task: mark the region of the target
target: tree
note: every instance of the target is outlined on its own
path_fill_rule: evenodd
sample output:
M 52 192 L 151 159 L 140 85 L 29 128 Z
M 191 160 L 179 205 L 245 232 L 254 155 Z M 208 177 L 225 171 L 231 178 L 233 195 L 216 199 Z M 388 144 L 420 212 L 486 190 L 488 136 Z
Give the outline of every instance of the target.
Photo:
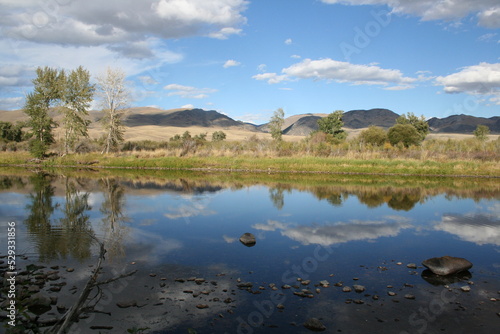
M 114 69 L 108 68 L 104 74 L 100 75 L 97 79 L 97 93 L 100 99 L 100 102 L 104 112 L 104 117 L 102 118 L 103 126 L 105 130 L 104 141 L 104 147 L 102 153 L 109 153 L 110 150 L 116 150 L 119 144 L 124 141 L 124 128 L 122 122 L 122 118 L 130 99 L 130 94 L 125 85 L 125 73 L 119 69 Z
M 478 125 L 474 132 L 473 132 L 476 138 L 481 141 L 485 141 L 486 140 L 488 135 L 490 132 L 490 130 L 488 126 L 482 125 Z
M 341 140 L 345 139 L 348 136 L 342 128 L 344 124 L 342 120 L 343 115 L 344 111 L 340 110 L 336 110 L 325 117 L 318 120 L 319 131 L 331 135 L 335 138 Z
M 412 126 L 416 129 L 420 136 L 420 141 L 423 141 L 426 137 L 429 132 L 429 126 L 423 115 L 419 117 L 410 112 L 406 114 L 408 115 L 402 115 L 398 118 L 396 120 L 396 124 L 408 124 Z
M 50 107 L 54 106 L 56 102 L 60 100 L 62 88 L 64 84 L 64 71 L 61 71 L 47 67 L 43 68 L 38 67 L 36 71 L 37 77 L 32 81 L 34 85 L 34 91 L 27 94 L 24 108 L 24 112 L 29 116 L 28 126 L 31 127 L 29 149 L 31 154 L 37 158 L 41 158 L 45 155 L 49 145 L 55 142 L 52 129 L 56 124 L 48 113 Z
M 269 127 L 271 134 L 272 138 L 277 141 L 281 141 L 282 139 L 282 127 L 284 123 L 284 112 L 282 108 L 280 108 L 275 111 L 274 112 L 272 117 L 269 123 Z
M 370 126 L 368 129 L 364 130 L 360 133 L 360 140 L 366 144 L 370 144 L 374 146 L 382 146 L 387 140 L 387 135 L 386 131 L 382 128 L 377 126 Z
M 11 122 L 6 122 L 0 121 L 0 139 L 1 139 L 8 142 L 11 141 L 19 142 L 22 141 L 23 134 L 22 130 L 23 124 L 20 122 L 16 122 L 16 124 L 12 124 Z
M 88 115 L 88 109 L 93 98 L 93 94 L 95 90 L 95 86 L 90 83 L 90 73 L 81 66 L 73 70 L 65 80 L 64 90 L 62 96 L 65 105 L 60 109 L 63 116 L 64 140 L 64 149 L 66 154 L 73 150 L 75 145 L 80 137 L 88 137 L 88 126 L 91 122 L 86 118 Z
M 226 139 L 226 134 L 222 131 L 216 131 L 212 133 L 212 141 L 215 142 L 222 141 Z
M 409 124 L 396 124 L 388 130 L 387 134 L 389 141 L 393 146 L 402 143 L 406 147 L 413 145 L 419 145 L 421 142 L 421 134 L 419 134 L 415 127 Z

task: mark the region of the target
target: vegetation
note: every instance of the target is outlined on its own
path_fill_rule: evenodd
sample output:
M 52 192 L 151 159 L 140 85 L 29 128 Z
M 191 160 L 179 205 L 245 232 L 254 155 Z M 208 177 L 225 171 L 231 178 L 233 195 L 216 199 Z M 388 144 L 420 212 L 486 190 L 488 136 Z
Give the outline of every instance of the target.
M 368 129 L 364 130 L 360 133 L 360 139 L 359 137 L 360 142 L 367 144 L 369 144 L 375 146 L 382 146 L 388 141 L 388 137 L 386 132 L 383 128 L 376 126 L 370 126 Z
M 51 144 L 55 142 L 52 129 L 56 124 L 49 115 L 49 108 L 53 106 L 61 97 L 62 88 L 64 84 L 64 72 L 47 67 L 43 68 L 38 67 L 36 71 L 37 76 L 33 81 L 34 87 L 34 91 L 27 94 L 24 108 L 24 112 L 29 116 L 28 126 L 32 128 L 28 135 L 31 139 L 29 143 L 29 149 L 33 156 L 39 158 L 43 158 Z
M 92 101 L 95 88 L 90 82 L 90 73 L 81 66 L 73 70 L 66 79 L 62 88 L 63 90 L 61 98 L 65 105 L 61 109 L 63 114 L 64 142 L 64 151 L 67 154 L 74 149 L 75 145 L 80 137 L 88 137 L 87 131 L 90 121 L 86 118 L 88 115 L 88 110 Z
M 212 140 L 213 142 L 217 142 L 222 141 L 226 139 L 226 134 L 222 131 L 216 131 L 212 133 Z
M 347 136 L 346 132 L 342 128 L 344 124 L 342 120 L 343 112 L 342 110 L 337 110 L 329 114 L 327 117 L 319 119 L 318 122 L 319 131 L 332 136 L 336 139 L 340 140 L 344 140 Z
M 484 125 L 478 125 L 475 131 L 474 132 L 475 137 L 479 140 L 481 141 L 485 141 L 490 131 L 489 127 Z
M 388 130 L 387 136 L 391 145 L 396 145 L 401 144 L 407 148 L 413 145 L 419 145 L 421 142 L 421 136 L 418 132 L 415 127 L 409 124 L 397 124 Z
M 105 130 L 105 134 L 103 139 L 104 145 L 102 153 L 108 153 L 111 151 L 117 150 L 119 146 L 124 140 L 124 127 L 122 123 L 123 114 L 130 100 L 130 94 L 125 85 L 125 74 L 122 70 L 108 68 L 104 74 L 100 75 L 97 79 L 97 94 L 100 100 L 101 105 L 106 115 L 102 119 L 103 126 Z
M 397 118 L 396 120 L 396 124 L 408 125 L 406 124 L 408 124 L 414 127 L 420 136 L 420 142 L 424 140 L 429 132 L 429 126 L 423 115 L 422 114 L 419 118 L 412 113 L 407 113 L 409 114 L 404 114 Z
M 274 113 L 269 123 L 269 127 L 272 138 L 277 141 L 282 141 L 282 129 L 284 122 L 284 112 L 282 108 L 278 108 Z

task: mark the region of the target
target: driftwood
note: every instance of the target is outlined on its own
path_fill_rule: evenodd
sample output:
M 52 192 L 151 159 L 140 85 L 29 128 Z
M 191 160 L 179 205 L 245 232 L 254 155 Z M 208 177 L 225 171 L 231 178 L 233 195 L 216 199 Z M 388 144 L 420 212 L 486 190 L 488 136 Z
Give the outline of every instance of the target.
M 99 288 L 101 286 L 115 281 L 122 278 L 130 276 L 136 273 L 137 270 L 102 281 L 97 281 L 100 271 L 102 263 L 105 257 L 106 250 L 103 243 L 99 242 L 93 235 L 92 237 L 100 246 L 100 252 L 98 262 L 96 268 L 90 277 L 78 299 L 74 304 L 52 328 L 46 333 L 53 334 L 63 334 L 68 332 L 72 324 L 77 321 L 82 313 L 91 312 L 99 312 L 93 309 L 99 300 L 99 298 L 94 305 L 90 306 L 88 304 L 93 298 L 89 300 L 89 295 L 95 287 Z M 110 313 L 100 312 L 106 314 L 111 315 Z

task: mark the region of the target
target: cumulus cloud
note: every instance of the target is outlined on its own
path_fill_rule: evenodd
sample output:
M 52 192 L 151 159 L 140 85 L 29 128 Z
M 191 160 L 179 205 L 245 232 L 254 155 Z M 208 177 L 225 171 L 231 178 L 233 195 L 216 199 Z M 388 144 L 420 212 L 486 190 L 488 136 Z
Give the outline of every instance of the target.
M 241 63 L 235 60 L 229 59 L 231 60 L 227 60 L 224 64 L 223 67 L 226 68 L 233 67 L 241 65 Z
M 437 85 L 441 85 L 446 93 L 466 93 L 474 95 L 492 95 L 492 101 L 496 101 L 496 104 L 500 104 L 500 63 L 496 63 L 492 64 L 483 62 L 479 64 L 462 68 L 459 72 L 454 73 L 447 76 L 440 76 L 435 79 Z
M 216 89 L 206 88 L 198 88 L 190 86 L 186 86 L 178 84 L 169 84 L 164 87 L 164 89 L 170 91 L 167 96 L 179 96 L 183 98 L 203 99 L 209 97 L 208 93 L 209 94 L 213 93 L 218 91 Z
M 293 42 L 291 38 L 287 38 L 289 39 L 286 39 L 284 43 L 287 45 L 291 45 Z
M 67 45 L 100 45 L 104 43 L 112 43 L 134 41 L 139 41 L 151 36 L 163 38 L 177 38 L 195 35 L 209 36 L 215 34 L 219 38 L 223 38 L 238 32 L 240 26 L 246 22 L 246 18 L 241 14 L 246 8 L 247 2 L 243 0 L 215 0 L 211 1 L 199 0 L 148 0 L 138 1 L 132 0 L 110 1 L 88 0 L 83 2 L 77 1 L 71 1 L 60 5 L 56 3 L 51 6 L 46 6 L 38 1 L 6 2 L 0 3 L 0 8 L 4 14 L 2 34 L 30 40 L 39 43 L 53 43 Z
M 394 13 L 415 15 L 421 17 L 423 21 L 432 20 L 459 20 L 471 14 L 477 15 L 479 20 L 480 25 L 490 28 L 496 28 L 500 27 L 500 5 L 497 0 L 421 0 L 417 1 L 413 0 L 320 0 L 323 2 L 329 4 L 368 5 L 386 5 L 391 8 Z
M 413 84 L 417 79 L 404 76 L 399 70 L 389 69 L 384 69 L 375 65 L 358 65 L 326 58 L 318 60 L 305 59 L 302 61 L 282 70 L 283 74 L 279 75 L 276 73 L 261 73 L 252 77 L 257 80 L 265 80 L 272 84 L 290 80 L 294 78 L 301 79 L 326 80 L 331 80 L 342 83 L 350 83 L 356 85 L 378 85 L 387 86 L 391 85 L 389 89 L 404 89 L 411 88 Z

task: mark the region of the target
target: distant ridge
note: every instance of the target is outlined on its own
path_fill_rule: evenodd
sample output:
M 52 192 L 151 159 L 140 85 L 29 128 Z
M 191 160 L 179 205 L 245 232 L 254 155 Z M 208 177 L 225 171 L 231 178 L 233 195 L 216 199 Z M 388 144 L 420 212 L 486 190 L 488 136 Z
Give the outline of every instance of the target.
M 484 125 L 489 127 L 491 133 L 500 133 L 500 117 L 498 116 L 493 117 L 489 118 L 478 117 L 466 115 L 460 114 L 462 115 L 455 115 L 449 116 L 445 118 L 432 118 L 427 121 L 432 132 L 447 133 L 455 133 L 470 134 L 474 132 L 478 125 Z
M 124 121 L 125 125 L 132 127 L 150 125 L 177 127 L 189 127 L 193 126 L 204 127 L 240 127 L 249 130 L 255 130 L 255 126 L 235 120 L 214 110 L 192 109 L 177 109 L 165 110 L 150 108 L 145 111 L 144 109 L 140 110 L 143 112 L 133 112 L 133 110 L 128 113 Z
M 351 110 L 344 113 L 343 118 L 344 125 L 346 128 L 357 129 L 366 128 L 370 126 L 378 126 L 384 128 L 389 128 L 395 125 L 397 117 L 401 116 L 391 110 L 379 108 L 374 109 L 366 110 Z

